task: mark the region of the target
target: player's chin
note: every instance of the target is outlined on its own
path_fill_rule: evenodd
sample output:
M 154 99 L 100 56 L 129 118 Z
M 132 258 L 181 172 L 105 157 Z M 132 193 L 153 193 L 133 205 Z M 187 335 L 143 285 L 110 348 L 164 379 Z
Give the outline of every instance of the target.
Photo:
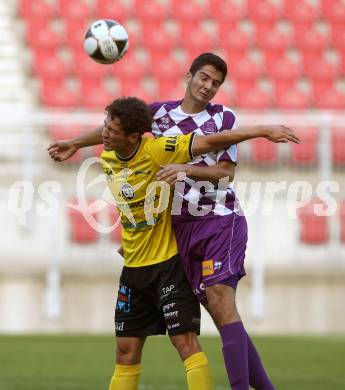
M 109 151 L 115 150 L 114 149 L 109 143 L 103 142 L 104 150 Z

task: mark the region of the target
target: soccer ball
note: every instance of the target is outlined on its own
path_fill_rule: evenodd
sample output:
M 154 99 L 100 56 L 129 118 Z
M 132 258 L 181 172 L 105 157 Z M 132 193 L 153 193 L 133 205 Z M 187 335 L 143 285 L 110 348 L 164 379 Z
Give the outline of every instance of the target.
M 95 61 L 102 64 L 111 64 L 121 59 L 127 51 L 129 46 L 128 39 L 128 34 L 125 28 L 120 24 L 113 20 L 104 19 L 93 22 L 88 29 L 85 35 L 84 42 L 84 48 L 86 53 Z

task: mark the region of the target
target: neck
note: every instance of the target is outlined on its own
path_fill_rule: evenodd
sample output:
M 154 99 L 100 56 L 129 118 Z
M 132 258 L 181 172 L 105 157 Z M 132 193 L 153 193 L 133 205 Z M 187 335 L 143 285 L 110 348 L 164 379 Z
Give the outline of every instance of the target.
M 141 140 L 138 140 L 138 142 L 134 144 L 129 145 L 120 149 L 115 148 L 115 151 L 118 156 L 122 159 L 129 159 L 134 156 L 134 155 L 137 151 L 139 147 Z
M 185 95 L 183 102 L 181 104 L 181 108 L 185 113 L 190 114 L 194 114 L 198 113 L 202 111 L 206 108 L 207 104 L 201 103 L 197 101 L 189 96 L 188 91 Z

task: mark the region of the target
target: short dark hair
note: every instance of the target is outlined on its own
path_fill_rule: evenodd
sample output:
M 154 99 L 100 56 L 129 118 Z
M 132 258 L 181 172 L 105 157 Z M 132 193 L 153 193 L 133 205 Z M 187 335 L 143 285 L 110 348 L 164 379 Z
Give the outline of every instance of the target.
M 107 113 L 111 118 L 112 120 L 116 118 L 119 120 L 122 130 L 127 134 L 129 134 L 137 132 L 141 134 L 147 131 L 151 131 L 151 127 L 153 119 L 148 107 L 146 103 L 142 100 L 135 97 L 124 97 L 115 100 L 109 105 L 105 109 Z
M 223 78 L 222 82 L 224 81 L 227 75 L 227 64 L 222 58 L 215 54 L 210 52 L 206 52 L 201 54 L 193 60 L 193 61 L 189 70 L 193 77 L 197 71 L 201 68 L 206 65 L 210 65 L 214 66 L 217 70 L 221 72 L 223 76 Z

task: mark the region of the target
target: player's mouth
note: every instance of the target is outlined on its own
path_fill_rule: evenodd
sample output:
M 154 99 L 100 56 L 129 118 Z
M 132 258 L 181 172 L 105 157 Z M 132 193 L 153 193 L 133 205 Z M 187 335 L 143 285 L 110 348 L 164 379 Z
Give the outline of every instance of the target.
M 204 92 L 200 92 L 200 94 L 203 98 L 204 99 L 206 100 L 209 99 L 209 95 L 208 94 Z

